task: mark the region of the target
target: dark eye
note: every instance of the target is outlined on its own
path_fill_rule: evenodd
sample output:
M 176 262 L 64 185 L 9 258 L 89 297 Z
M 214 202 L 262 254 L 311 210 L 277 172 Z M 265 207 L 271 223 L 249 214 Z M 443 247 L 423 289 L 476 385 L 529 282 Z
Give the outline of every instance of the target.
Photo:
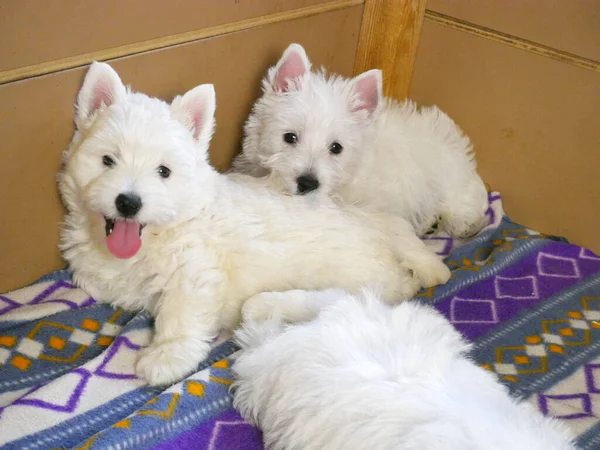
M 343 148 L 343 146 L 337 142 L 335 142 L 331 144 L 330 148 L 330 152 L 334 154 L 339 154 L 342 152 Z
M 171 170 L 170 169 L 162 165 L 158 167 L 158 171 L 159 175 L 163 178 L 167 178 L 170 176 L 171 172 Z
M 298 139 L 296 134 L 292 133 L 285 133 L 283 136 L 284 141 L 289 144 L 294 144 L 296 143 Z
M 111 157 L 107 155 L 104 155 L 102 159 L 104 165 L 108 167 L 112 167 L 115 163 L 114 159 Z

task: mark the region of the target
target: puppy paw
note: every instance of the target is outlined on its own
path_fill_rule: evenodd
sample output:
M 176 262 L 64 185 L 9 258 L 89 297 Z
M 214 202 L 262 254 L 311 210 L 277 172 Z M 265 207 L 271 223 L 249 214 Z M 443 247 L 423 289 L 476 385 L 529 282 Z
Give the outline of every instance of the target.
M 440 221 L 440 217 L 436 217 L 429 225 L 423 227 L 418 235 L 425 235 L 429 236 L 435 234 L 438 230 Z
M 244 321 L 250 321 L 261 322 L 275 317 L 279 317 L 281 313 L 279 305 L 282 300 L 279 292 L 264 292 L 253 296 L 244 303 L 242 310 L 242 317 Z
M 150 386 L 170 385 L 182 380 L 196 369 L 199 363 L 207 357 L 210 351 L 210 347 L 208 343 L 200 342 L 186 338 L 180 338 L 161 343 L 153 343 L 148 347 L 142 350 L 136 366 L 136 372 L 139 377 L 146 380 Z
M 412 273 L 414 278 L 415 278 L 420 282 L 421 286 L 427 288 L 446 283 L 450 279 L 451 273 L 448 267 L 434 254 L 422 254 L 422 255 L 406 257 L 403 266 Z

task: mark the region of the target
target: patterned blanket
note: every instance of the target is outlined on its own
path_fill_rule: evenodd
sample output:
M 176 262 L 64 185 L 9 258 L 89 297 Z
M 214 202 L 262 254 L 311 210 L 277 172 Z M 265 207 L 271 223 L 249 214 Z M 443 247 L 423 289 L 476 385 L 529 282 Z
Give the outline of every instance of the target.
M 130 313 L 99 304 L 71 283 L 68 271 L 53 273 L 31 286 L 0 296 L 0 447 L 8 449 L 78 448 L 83 449 L 262 449 L 260 432 L 244 422 L 231 407 L 230 385 L 232 381 L 230 366 L 237 350 L 226 335 L 215 341 L 210 357 L 199 366 L 196 373 L 165 391 L 148 387 L 133 374 L 137 352 L 151 339 L 151 320 L 145 313 Z M 590 251 L 517 225 L 504 216 L 499 195 L 490 194 L 490 226 L 469 243 L 459 243 L 441 235 L 428 236 L 426 243 L 445 256 L 454 274 L 448 284 L 421 292 L 415 301 L 433 303 L 474 345 L 474 358 L 486 369 L 494 371 L 513 393 L 535 404 L 541 411 L 565 421 L 575 432 L 582 450 L 600 447 L 600 258 Z

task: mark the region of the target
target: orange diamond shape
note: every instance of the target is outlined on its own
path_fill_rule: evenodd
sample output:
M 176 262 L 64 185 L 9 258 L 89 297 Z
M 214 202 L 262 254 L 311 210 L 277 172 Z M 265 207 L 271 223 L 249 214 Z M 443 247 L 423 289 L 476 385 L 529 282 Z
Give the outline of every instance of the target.
M 203 397 L 204 393 L 204 385 L 200 382 L 193 381 L 189 381 L 187 384 L 187 391 L 192 395 L 200 397 Z
M 49 340 L 49 341 L 48 345 L 53 348 L 58 350 L 62 350 L 67 342 L 65 340 L 56 336 L 52 336 Z
M 579 319 L 583 318 L 583 316 L 581 312 L 575 311 L 569 311 L 568 314 L 568 316 L 572 318 Z
M 102 336 L 97 340 L 97 344 L 101 346 L 108 346 L 113 342 L 114 338 L 106 336 Z
M 0 336 L 0 345 L 7 347 L 12 347 L 14 346 L 16 342 L 16 338 L 12 336 Z
M 124 429 L 129 428 L 131 424 L 130 419 L 125 419 L 123 420 L 118 422 L 113 425 L 114 428 L 120 428 Z
M 228 360 L 224 359 L 223 360 L 217 361 L 217 362 L 213 364 L 213 367 L 222 369 L 226 369 L 229 367 Z
M 501 240 L 497 240 L 493 241 L 493 245 L 496 246 L 500 245 L 505 241 L 503 240 L 499 239 Z
M 594 321 L 590 322 L 591 326 L 594 328 L 600 328 L 600 321 Z
M 523 356 L 515 356 L 514 359 L 515 363 L 520 364 L 527 364 L 529 363 L 529 359 L 527 356 L 521 355 Z
M 469 260 L 466 258 L 464 258 L 462 262 L 464 266 L 470 266 L 474 264 Z
M 516 377 L 511 375 L 506 375 L 502 377 L 504 378 L 502 379 L 508 380 L 506 381 L 516 382 L 518 381 Z
M 493 368 L 491 364 L 481 364 L 480 366 L 485 369 L 491 371 L 493 371 Z
M 98 322 L 92 319 L 87 318 L 83 320 L 81 327 L 86 330 L 92 331 L 96 331 L 98 330 L 100 326 Z
M 559 329 L 559 333 L 563 336 L 573 336 L 574 334 L 574 333 L 573 329 L 569 328 L 564 328 L 560 330 Z
M 529 344 L 539 344 L 541 341 L 542 340 L 540 336 L 534 335 L 530 336 L 527 336 L 526 338 L 526 342 Z
M 11 364 L 19 369 L 24 371 L 28 369 L 31 364 L 31 360 L 20 355 L 17 355 L 12 359 Z
M 549 346 L 549 350 L 554 353 L 557 353 L 564 354 L 564 350 L 562 347 L 555 344 L 550 344 Z

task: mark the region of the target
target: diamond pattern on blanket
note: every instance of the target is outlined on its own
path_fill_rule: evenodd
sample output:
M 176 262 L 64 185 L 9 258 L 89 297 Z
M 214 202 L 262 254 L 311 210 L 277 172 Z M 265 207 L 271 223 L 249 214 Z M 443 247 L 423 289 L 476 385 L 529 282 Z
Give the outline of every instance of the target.
M 93 304 L 94 300 L 82 290 L 76 288 L 68 281 L 62 280 L 40 283 L 40 286 L 32 286 L 0 296 L 0 321 L 8 321 L 17 320 L 22 318 L 31 319 L 37 318 L 37 311 L 44 311 L 45 315 L 50 312 L 55 312 L 67 309 L 75 309 Z M 21 308 L 35 305 L 45 305 L 47 308 L 41 309 L 29 308 L 21 314 L 17 314 Z
M 120 315 L 122 311 L 116 311 L 100 331 L 100 323 L 93 319 L 86 317 L 80 322 L 79 327 L 75 327 L 51 321 L 41 321 L 24 337 L 4 335 L 0 337 L 0 364 L 5 364 L 12 356 L 11 365 L 23 371 L 27 371 L 31 365 L 32 360 L 38 359 L 62 363 L 71 363 L 76 361 L 90 345 L 96 345 L 102 347 L 106 347 L 112 343 L 114 335 L 120 330 L 121 326 L 113 323 Z M 106 330 L 109 333 L 101 333 Z
M 216 420 L 209 443 L 209 448 L 216 449 L 239 448 L 236 445 L 239 441 L 247 439 L 246 435 L 254 436 L 256 432 L 255 428 L 248 424 L 248 423 L 241 418 L 237 420 Z
M 226 359 L 218 359 L 208 367 L 191 376 L 187 379 L 169 388 L 151 399 L 125 419 L 116 423 L 109 428 L 89 438 L 86 442 L 82 443 L 82 448 L 102 448 L 117 439 L 128 440 L 128 435 L 134 433 L 137 437 L 136 448 L 143 447 L 148 443 L 156 441 L 174 430 L 179 429 L 183 432 L 187 429 L 189 423 L 201 417 L 209 418 L 230 405 L 229 388 L 232 382 L 230 367 L 230 361 Z M 218 356 L 223 351 L 230 351 L 232 347 L 224 347 L 214 355 Z M 210 447 L 216 449 L 222 447 Z
M 530 402 L 539 408 L 542 413 L 553 416 L 560 420 L 566 422 L 579 436 L 597 424 L 600 417 L 600 358 L 595 358 L 580 367 L 574 372 L 547 390 L 532 397 Z
M 572 350 L 579 351 L 581 347 L 590 345 L 600 341 L 600 322 L 596 320 L 600 311 L 600 297 L 594 297 L 582 296 L 580 300 L 580 310 L 569 308 L 556 318 L 541 320 L 536 334 L 528 334 L 521 337 L 518 342 L 513 342 L 509 345 L 496 347 L 494 360 L 481 364 L 486 368 L 496 372 L 505 380 L 515 383 L 520 380 L 522 376 L 547 373 L 551 367 L 561 364 L 571 354 Z
M 472 323 L 486 323 L 495 324 L 499 321 L 494 300 L 474 299 L 463 299 L 458 297 L 454 297 L 451 302 L 450 309 L 450 320 L 453 324 Z
M 502 298 L 519 299 L 539 299 L 538 284 L 536 276 L 510 277 L 495 276 L 495 289 L 496 297 L 500 299 Z
M 538 275 L 545 276 L 563 278 L 581 278 L 576 258 L 568 258 L 539 252 L 537 261 Z

